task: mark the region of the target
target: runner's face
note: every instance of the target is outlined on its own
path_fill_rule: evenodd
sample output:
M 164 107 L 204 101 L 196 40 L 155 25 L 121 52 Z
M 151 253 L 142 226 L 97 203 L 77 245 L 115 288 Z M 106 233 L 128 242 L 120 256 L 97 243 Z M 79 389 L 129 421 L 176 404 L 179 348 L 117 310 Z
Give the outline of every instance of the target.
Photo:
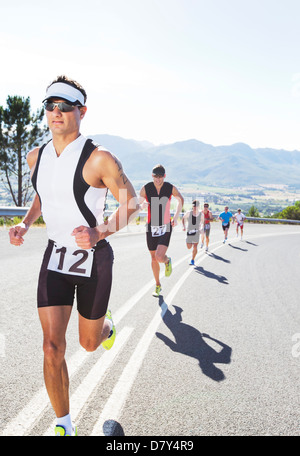
M 81 120 L 84 116 L 86 111 L 86 107 L 81 107 L 83 108 L 75 107 L 74 111 L 68 112 L 61 112 L 56 105 L 54 111 L 46 111 L 47 120 L 50 131 L 54 134 L 65 134 L 72 133 L 79 130 Z M 52 100 L 56 102 L 64 101 L 65 100 L 59 99 Z
M 165 176 L 166 175 L 156 175 L 152 174 L 153 180 L 155 185 L 159 186 L 163 184 Z

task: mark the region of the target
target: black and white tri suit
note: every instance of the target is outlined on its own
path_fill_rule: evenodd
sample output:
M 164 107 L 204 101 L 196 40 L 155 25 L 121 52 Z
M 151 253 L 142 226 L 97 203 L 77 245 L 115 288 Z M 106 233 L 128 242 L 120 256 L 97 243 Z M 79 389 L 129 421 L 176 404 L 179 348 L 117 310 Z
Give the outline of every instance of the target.
M 83 167 L 93 151 L 97 146 L 93 141 L 81 135 L 66 147 L 59 157 L 57 155 L 52 140 L 40 148 L 36 165 L 32 178 L 32 182 L 40 200 L 42 214 L 45 222 L 49 241 L 44 256 L 39 276 L 38 291 L 38 307 L 65 305 L 72 305 L 76 290 L 78 311 L 84 317 L 90 319 L 97 319 L 105 315 L 110 294 L 112 278 L 113 252 L 109 243 L 105 240 L 101 240 L 91 249 L 85 250 L 78 247 L 71 233 L 77 227 L 81 225 L 91 227 L 95 227 L 103 222 L 107 188 L 97 188 L 89 186 L 83 178 Z
M 191 210 L 187 218 L 187 232 L 186 243 L 199 243 L 200 231 L 200 226 L 202 217 L 200 212 L 197 216 L 193 215 L 193 211 Z
M 146 200 L 148 203 L 148 208 L 147 229 L 146 236 L 148 249 L 152 251 L 156 250 L 157 246 L 160 245 L 168 246 L 169 245 L 172 229 L 170 214 L 170 206 L 172 195 L 173 185 L 168 182 L 164 182 L 160 190 L 159 194 L 153 182 L 150 182 L 145 185 Z

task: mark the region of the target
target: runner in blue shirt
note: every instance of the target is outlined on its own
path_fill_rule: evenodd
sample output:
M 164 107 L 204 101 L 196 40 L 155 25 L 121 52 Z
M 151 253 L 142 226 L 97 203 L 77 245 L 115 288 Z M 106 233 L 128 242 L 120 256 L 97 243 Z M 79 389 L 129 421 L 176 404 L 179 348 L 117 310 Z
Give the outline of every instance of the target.
M 228 206 L 225 206 L 224 210 L 225 211 L 221 213 L 218 218 L 222 221 L 222 226 L 224 233 L 224 238 L 223 243 L 225 243 L 227 239 L 229 227 L 230 227 L 230 218 L 232 218 L 234 224 L 233 214 L 232 213 L 228 211 Z

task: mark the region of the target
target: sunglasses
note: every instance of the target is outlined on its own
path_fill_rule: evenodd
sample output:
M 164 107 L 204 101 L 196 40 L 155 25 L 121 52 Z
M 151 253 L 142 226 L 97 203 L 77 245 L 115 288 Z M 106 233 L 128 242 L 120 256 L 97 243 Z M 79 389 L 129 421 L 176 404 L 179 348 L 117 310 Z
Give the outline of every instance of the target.
M 46 111 L 50 111 L 50 112 L 54 111 L 55 107 L 59 107 L 57 108 L 62 112 L 72 112 L 75 108 L 76 106 L 80 106 L 78 105 L 74 105 L 69 103 L 65 101 L 61 102 L 47 102 L 47 100 L 44 104 L 44 107 Z

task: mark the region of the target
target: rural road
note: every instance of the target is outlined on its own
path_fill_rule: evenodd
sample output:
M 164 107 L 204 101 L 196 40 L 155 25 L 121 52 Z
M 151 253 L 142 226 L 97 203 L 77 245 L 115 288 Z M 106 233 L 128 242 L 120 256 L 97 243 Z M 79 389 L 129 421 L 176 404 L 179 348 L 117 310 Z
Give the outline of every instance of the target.
M 86 353 L 79 345 L 77 331 L 77 311 L 73 310 L 67 334 L 67 360 L 70 378 L 71 413 L 81 436 L 276 436 L 300 436 L 300 316 L 299 307 L 300 285 L 300 226 L 246 224 L 243 242 L 235 236 L 235 226 L 230 228 L 228 244 L 224 245 L 221 223 L 212 223 L 210 250 L 208 254 L 199 249 L 195 267 L 189 265 L 190 253 L 185 246 L 185 234 L 179 226 L 173 232 L 169 249 L 173 265 L 172 277 L 162 277 L 162 297 L 152 298 L 154 284 L 143 226 L 132 227 L 111 237 L 110 242 L 115 252 L 114 277 L 110 306 L 117 329 L 117 338 L 113 349 L 106 353 L 101 347 L 95 353 Z M 31 228 L 21 248 L 9 245 L 7 229 L 0 230 L 0 279 L 1 283 L 0 334 L 0 435 L 21 436 L 53 435 L 54 416 L 43 383 L 42 334 L 36 308 L 36 285 L 41 260 L 46 241 L 46 231 L 42 228 Z

